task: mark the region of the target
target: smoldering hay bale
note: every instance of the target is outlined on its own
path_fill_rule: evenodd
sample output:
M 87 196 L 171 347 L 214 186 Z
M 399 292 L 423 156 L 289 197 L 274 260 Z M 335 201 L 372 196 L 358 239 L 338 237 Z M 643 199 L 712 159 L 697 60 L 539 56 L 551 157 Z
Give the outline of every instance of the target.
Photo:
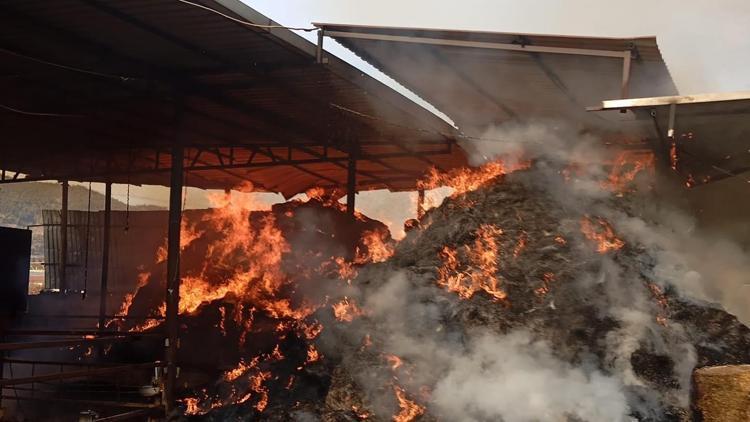
M 697 369 L 694 374 L 694 378 L 696 393 L 696 408 L 704 422 L 744 422 L 750 420 L 750 365 L 724 365 Z

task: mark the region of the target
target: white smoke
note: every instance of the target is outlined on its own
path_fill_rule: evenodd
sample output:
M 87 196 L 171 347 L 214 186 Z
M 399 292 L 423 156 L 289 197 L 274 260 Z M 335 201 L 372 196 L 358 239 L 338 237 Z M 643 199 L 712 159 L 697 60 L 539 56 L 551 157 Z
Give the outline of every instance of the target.
M 438 382 L 433 395 L 434 402 L 440 413 L 450 420 L 457 421 L 502 420 L 508 422 L 575 419 L 585 421 L 618 421 L 631 420 L 620 380 L 593 370 L 586 371 L 582 366 L 574 366 L 555 357 L 548 344 L 533 340 L 529 333 L 521 330 L 502 336 L 484 334 L 472 341 L 465 353 L 453 356 L 448 373 Z
M 436 413 L 452 421 L 476 421 L 499 420 L 510 422 L 552 420 L 609 421 L 630 421 L 630 411 L 621 381 L 596 370 L 594 364 L 572 365 L 556 357 L 548 343 L 534 339 L 531 333 L 521 330 L 503 334 L 486 330 L 470 332 L 460 339 L 448 332 L 450 323 L 445 317 L 438 288 L 431 286 L 418 286 L 410 281 L 405 273 L 397 272 L 375 290 L 367 292 L 365 305 L 368 315 L 384 340 L 383 349 L 402 357 L 410 366 L 408 381 L 414 386 L 434 384 L 430 405 Z M 371 388 L 373 381 L 368 374 L 359 375 L 361 385 Z

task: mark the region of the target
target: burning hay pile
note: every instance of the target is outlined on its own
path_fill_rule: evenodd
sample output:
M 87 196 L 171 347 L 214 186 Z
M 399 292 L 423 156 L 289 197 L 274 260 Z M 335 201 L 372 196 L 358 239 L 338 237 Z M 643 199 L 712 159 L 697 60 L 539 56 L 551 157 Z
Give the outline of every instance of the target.
M 348 221 L 339 205 L 312 192 L 313 201 L 280 205 L 270 212 L 251 213 L 244 207 L 225 203 L 211 217 L 185 227 L 181 311 L 184 334 L 181 349 L 183 409 L 177 417 L 191 420 L 406 421 L 459 420 L 464 421 L 690 421 L 691 378 L 694 367 L 750 362 L 750 329 L 716 305 L 690 298 L 699 280 L 727 284 L 716 272 L 698 271 L 686 245 L 697 236 L 661 219 L 664 209 L 651 206 L 653 156 L 626 153 L 584 162 L 573 151 L 553 158 L 526 148 L 524 160 L 510 166 L 494 159 L 478 168 L 432 175 L 424 187 L 451 186 L 455 193 L 420 219 L 394 248 L 383 226 L 362 216 Z M 160 287 L 156 268 L 151 278 L 126 305 L 159 311 L 160 302 L 149 303 L 149 285 Z
M 358 323 L 324 339 L 342 350 L 341 341 L 347 342 L 350 352 L 341 355 L 346 373 L 355 381 L 337 387 L 346 390 L 358 385 L 356 400 L 333 390 L 328 396 L 347 398 L 336 403 L 342 409 L 368 403 L 380 420 L 424 413 L 424 420 L 440 419 L 481 421 L 580 420 L 592 421 L 647 420 L 691 420 L 689 401 L 693 367 L 750 361 L 750 330 L 720 308 L 683 299 L 653 272 L 657 264 L 643 245 L 618 238 L 615 230 L 605 217 L 576 213 L 537 187 L 535 171 L 524 171 L 491 181 L 478 190 L 447 200 L 441 207 L 428 213 L 421 223 L 423 227 L 401 242 L 390 262 L 362 271 L 356 281 L 366 314 Z M 398 393 L 406 396 L 416 408 L 404 404 Z

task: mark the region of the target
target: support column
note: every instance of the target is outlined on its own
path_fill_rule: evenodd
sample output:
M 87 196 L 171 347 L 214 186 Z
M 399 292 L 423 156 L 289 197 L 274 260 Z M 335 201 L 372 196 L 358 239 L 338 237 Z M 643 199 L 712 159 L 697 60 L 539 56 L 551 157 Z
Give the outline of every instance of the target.
M 317 64 L 323 64 L 323 55 L 324 51 L 323 47 L 325 32 L 324 34 L 324 30 L 320 29 L 317 34 L 316 58 L 316 60 Z
M 166 321 L 168 338 L 166 344 L 166 352 L 167 372 L 164 397 L 167 412 L 171 411 L 175 402 L 175 391 L 177 380 L 177 353 L 179 345 L 179 326 L 178 315 L 180 278 L 179 269 L 180 247 L 180 237 L 182 210 L 183 169 L 184 151 L 182 145 L 175 145 L 172 149 L 168 231 L 167 280 L 166 287 Z
M 424 206 L 425 198 L 425 193 L 424 189 L 418 189 L 417 210 L 417 218 L 420 219 L 422 218 L 425 212 Z
M 354 215 L 355 207 L 356 181 L 356 152 L 353 147 L 349 154 L 349 157 L 347 169 L 347 213 L 350 215 Z
M 631 69 L 631 62 L 632 60 L 630 51 L 625 51 L 623 58 L 623 67 L 621 89 L 621 98 L 625 99 L 629 97 L 629 88 Z
M 106 310 L 108 291 L 108 274 L 109 258 L 110 244 L 111 222 L 112 185 L 111 181 L 105 184 L 105 201 L 103 230 L 102 241 L 102 252 L 101 275 L 100 293 L 99 322 L 98 329 L 103 331 L 105 322 Z
M 67 180 L 61 182 L 62 188 L 60 228 L 61 237 L 60 235 L 61 243 L 60 258 L 58 261 L 60 278 L 59 279 L 59 288 L 62 293 L 67 292 L 67 269 L 68 247 L 68 220 L 69 198 L 69 184 Z

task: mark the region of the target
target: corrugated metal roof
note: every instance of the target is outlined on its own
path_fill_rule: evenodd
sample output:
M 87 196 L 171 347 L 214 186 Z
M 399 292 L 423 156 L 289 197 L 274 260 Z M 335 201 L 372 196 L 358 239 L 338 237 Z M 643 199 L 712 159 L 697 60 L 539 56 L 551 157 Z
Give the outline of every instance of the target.
M 586 114 L 585 107 L 603 100 L 620 96 L 626 55 L 631 61 L 628 96 L 672 95 L 677 92 L 653 37 L 629 38 L 602 38 L 528 34 L 362 26 L 329 24 L 316 24 L 330 36 L 431 103 L 454 120 L 463 132 L 478 136 L 491 126 L 510 121 L 557 119 L 582 124 L 588 129 L 643 134 L 644 128 L 633 122 L 625 123 L 615 116 L 616 126 L 607 116 Z
M 252 28 L 212 13 L 174 0 L 59 0 L 52 3 L 40 0 L 7 0 L 0 5 L 0 59 L 3 69 L 0 79 L 4 109 L 0 111 L 4 140 L 0 147 L 0 168 L 39 177 L 104 180 L 107 173 L 112 181 L 139 184 L 168 184 L 169 146 L 178 140 L 188 147 L 187 160 L 207 169 L 189 172 L 187 184 L 203 188 L 228 188 L 248 179 L 261 188 L 289 196 L 318 185 L 346 185 L 346 162 L 325 163 L 321 156 L 343 157 L 353 144 L 361 151 L 357 168 L 359 189 L 413 189 L 417 177 L 434 164 L 447 168 L 466 164 L 463 152 L 454 144 L 454 128 L 388 87 L 333 56 L 326 54 L 327 64 L 316 64 L 316 46 L 289 30 Z M 205 0 L 200 3 L 237 18 L 259 24 L 275 24 L 237 0 Z M 216 169 L 235 154 L 260 162 L 260 167 Z M 276 166 L 261 162 L 268 146 Z M 54 114 L 59 116 L 27 115 L 17 111 Z M 433 151 L 425 156 L 412 156 L 412 151 Z M 281 165 L 290 158 L 303 164 Z M 206 150 L 221 145 L 223 150 Z

